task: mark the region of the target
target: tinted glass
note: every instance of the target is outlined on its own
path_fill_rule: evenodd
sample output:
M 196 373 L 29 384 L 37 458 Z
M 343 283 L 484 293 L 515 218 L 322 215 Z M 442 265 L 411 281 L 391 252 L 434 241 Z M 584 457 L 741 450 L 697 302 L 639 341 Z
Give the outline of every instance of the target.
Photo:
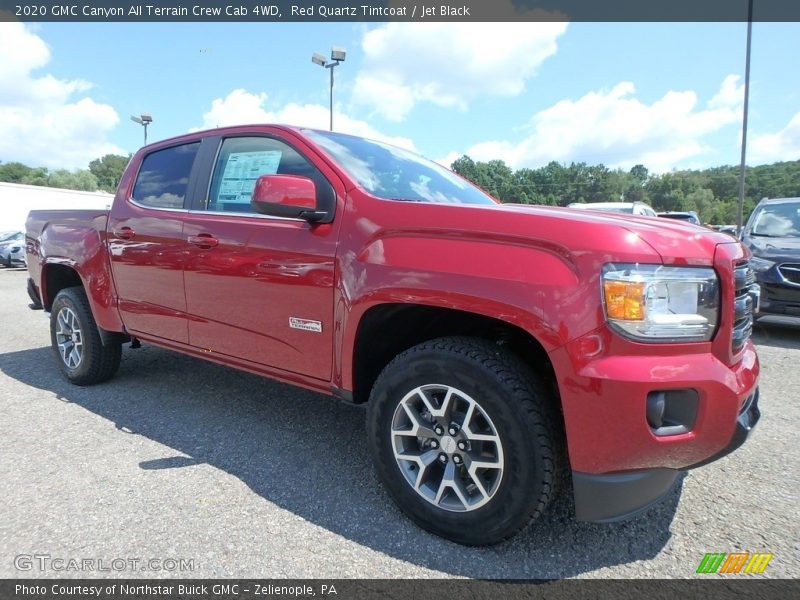
M 414 153 L 383 143 L 356 137 L 325 132 L 306 130 L 305 133 L 330 155 L 360 186 L 373 195 L 385 199 L 445 203 L 495 205 L 495 201 L 479 189 L 445 168 Z
M 157 208 L 183 208 L 186 193 L 191 169 L 200 144 L 194 143 L 168 148 L 151 153 L 145 157 L 136 180 L 132 196 L 135 201 L 141 204 Z
M 255 183 L 260 176 L 274 174 L 287 174 L 314 178 L 317 169 L 294 149 L 285 143 L 273 138 L 259 137 L 237 137 L 224 140 L 217 159 L 211 183 L 207 207 L 208 211 L 250 213 L 255 212 L 250 203 Z
M 800 237 L 800 201 L 768 205 L 764 205 L 754 217 L 753 226 L 750 233 L 755 236 L 774 237 Z

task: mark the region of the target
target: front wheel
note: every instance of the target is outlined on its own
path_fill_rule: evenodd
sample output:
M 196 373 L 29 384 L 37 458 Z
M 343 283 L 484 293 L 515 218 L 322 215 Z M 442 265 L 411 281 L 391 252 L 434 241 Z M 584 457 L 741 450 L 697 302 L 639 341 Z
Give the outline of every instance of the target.
M 61 369 L 69 381 L 77 385 L 90 385 L 108 380 L 117 372 L 121 358 L 121 342 L 111 341 L 104 345 L 84 291 L 78 287 L 64 289 L 59 292 L 52 304 L 50 317 L 51 343 Z
M 476 545 L 494 544 L 510 537 L 542 513 L 553 496 L 560 451 L 557 444 L 559 430 L 552 400 L 533 374 L 516 357 L 490 342 L 469 338 L 443 338 L 421 344 L 399 355 L 383 370 L 373 389 L 368 407 L 368 429 L 375 465 L 385 485 L 402 510 L 420 526 L 438 535 L 463 544 Z

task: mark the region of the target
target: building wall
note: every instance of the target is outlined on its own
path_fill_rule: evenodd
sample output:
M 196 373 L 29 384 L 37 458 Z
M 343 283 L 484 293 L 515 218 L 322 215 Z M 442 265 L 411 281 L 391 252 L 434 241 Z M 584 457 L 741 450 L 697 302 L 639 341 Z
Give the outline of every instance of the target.
M 32 210 L 57 209 L 104 209 L 110 207 L 113 198 L 112 194 L 101 192 L 88 192 L 56 188 L 0 182 L 0 231 L 17 230 L 23 231 L 28 212 Z

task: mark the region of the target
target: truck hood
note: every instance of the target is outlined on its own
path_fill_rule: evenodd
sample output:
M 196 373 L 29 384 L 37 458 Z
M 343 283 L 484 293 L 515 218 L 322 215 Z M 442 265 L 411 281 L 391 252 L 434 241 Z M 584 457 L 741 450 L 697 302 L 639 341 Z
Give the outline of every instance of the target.
M 560 230 L 583 230 L 592 226 L 600 231 L 608 231 L 619 228 L 636 237 L 661 256 L 663 262 L 667 264 L 702 265 L 712 265 L 717 244 L 740 243 L 726 235 L 707 228 L 676 220 L 654 217 L 642 217 L 618 213 L 597 211 L 577 210 L 566 208 L 508 204 L 498 206 L 500 210 L 552 221 L 550 225 L 554 234 Z
M 776 238 L 756 236 L 750 236 L 746 238 L 746 244 L 754 256 L 761 258 L 772 260 L 773 262 L 796 261 L 800 261 L 800 238 L 784 237 L 786 238 Z

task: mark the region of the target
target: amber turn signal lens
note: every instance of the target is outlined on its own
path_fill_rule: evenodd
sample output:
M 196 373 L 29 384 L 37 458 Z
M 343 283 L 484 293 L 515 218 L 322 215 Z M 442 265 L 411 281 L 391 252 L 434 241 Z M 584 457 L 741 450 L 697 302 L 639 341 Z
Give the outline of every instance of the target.
M 638 321 L 644 320 L 645 306 L 645 282 L 610 281 L 603 281 L 606 309 L 608 318 L 621 320 Z

